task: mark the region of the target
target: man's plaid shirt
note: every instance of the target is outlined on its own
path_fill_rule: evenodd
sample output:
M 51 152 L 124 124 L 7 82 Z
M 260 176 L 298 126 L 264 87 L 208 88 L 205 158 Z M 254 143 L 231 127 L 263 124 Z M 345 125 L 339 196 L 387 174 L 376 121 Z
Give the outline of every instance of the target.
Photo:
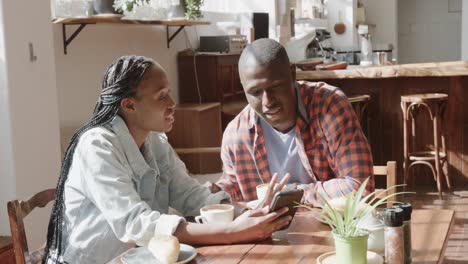
M 369 192 L 374 191 L 373 163 L 370 148 L 357 119 L 353 109 L 343 92 L 338 88 L 322 83 L 297 82 L 296 87 L 298 115 L 295 128 L 298 153 L 305 170 L 310 178 L 310 184 L 299 184 L 298 188 L 304 189 L 305 193 L 303 203 L 317 205 L 322 204 L 320 197 L 324 197 L 328 199 L 342 196 L 359 187 L 359 183 L 372 176 L 366 188 Z M 221 156 L 223 163 L 223 176 L 217 183 L 221 188 L 230 194 L 233 200 L 240 201 L 248 201 L 256 199 L 256 185 L 269 182 L 271 178 L 264 139 L 259 117 L 248 104 L 235 119 L 230 122 L 224 133 L 221 152 Z

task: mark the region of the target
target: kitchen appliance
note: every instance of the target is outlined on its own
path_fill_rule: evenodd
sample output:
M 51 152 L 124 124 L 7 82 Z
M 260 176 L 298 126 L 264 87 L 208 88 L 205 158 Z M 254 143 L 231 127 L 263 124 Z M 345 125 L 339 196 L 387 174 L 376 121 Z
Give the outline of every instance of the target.
M 358 26 L 358 34 L 360 35 L 361 55 L 360 65 L 363 66 L 369 66 L 373 64 L 373 54 L 372 56 L 373 51 L 372 47 L 371 36 L 369 33 L 369 26 L 367 25 L 362 24 Z
M 392 51 L 374 51 L 373 54 L 373 64 L 376 65 L 387 65 L 392 64 Z
M 241 53 L 247 44 L 247 39 L 245 35 L 225 35 L 223 36 L 200 36 L 200 52 L 210 52 L 231 53 Z
M 333 49 L 329 43 L 326 43 L 326 40 L 331 38 L 331 33 L 324 29 L 316 29 L 315 31 L 316 35 L 315 37 L 310 43 L 307 47 L 306 53 L 306 57 L 309 58 L 322 57 L 325 61 L 329 60 L 331 52 L 333 51 Z
M 252 22 L 254 30 L 254 39 L 267 38 L 269 38 L 269 14 L 267 13 L 253 13 L 252 16 Z

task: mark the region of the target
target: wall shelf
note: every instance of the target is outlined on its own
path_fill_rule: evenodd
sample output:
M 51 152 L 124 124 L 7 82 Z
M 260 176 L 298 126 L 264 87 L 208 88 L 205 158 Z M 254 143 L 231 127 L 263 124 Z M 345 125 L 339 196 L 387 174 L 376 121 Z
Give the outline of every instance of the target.
M 136 20 L 122 19 L 122 15 L 108 15 L 104 16 L 98 15 L 100 16 L 95 16 L 79 18 L 57 18 L 52 21 L 55 24 L 62 24 L 62 34 L 64 50 L 64 54 L 67 54 L 67 47 L 78 35 L 84 28 L 86 26 L 92 24 L 107 24 L 154 25 L 159 25 L 166 26 L 166 35 L 167 47 L 170 48 L 170 43 L 175 37 L 185 26 L 204 25 L 208 25 L 211 23 L 207 21 L 190 20 L 184 19 L 162 20 Z M 67 37 L 66 26 L 78 26 L 69 37 Z M 178 27 L 174 33 L 170 34 L 169 27 Z

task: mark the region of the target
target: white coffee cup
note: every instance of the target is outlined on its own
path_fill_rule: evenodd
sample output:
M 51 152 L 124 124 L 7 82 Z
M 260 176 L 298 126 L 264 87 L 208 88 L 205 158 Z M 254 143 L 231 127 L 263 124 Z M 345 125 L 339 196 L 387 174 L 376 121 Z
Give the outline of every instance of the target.
M 200 215 L 195 217 L 195 221 L 198 223 L 204 224 L 209 223 L 228 223 L 233 221 L 234 217 L 234 207 L 233 205 L 225 204 L 217 204 L 213 205 L 209 205 L 201 208 L 200 211 Z
M 256 187 L 256 191 L 258 200 L 262 201 L 265 197 L 268 189 L 269 183 L 263 183 L 265 184 L 261 184 Z M 275 185 L 275 189 L 278 185 L 278 184 L 277 182 Z M 282 188 L 285 189 L 285 186 Z

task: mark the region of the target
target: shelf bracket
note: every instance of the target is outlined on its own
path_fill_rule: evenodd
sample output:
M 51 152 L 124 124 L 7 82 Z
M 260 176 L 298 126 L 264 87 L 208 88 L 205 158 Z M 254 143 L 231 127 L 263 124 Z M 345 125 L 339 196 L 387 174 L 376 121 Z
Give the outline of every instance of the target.
M 169 27 L 171 26 L 167 25 L 166 26 L 166 34 L 167 44 L 167 48 L 170 48 L 170 43 L 177 35 L 185 26 L 186 25 L 179 26 L 179 27 L 171 36 L 169 33 Z
M 66 56 L 67 52 L 67 48 L 68 46 L 78 35 L 87 24 L 81 23 L 79 24 L 62 24 L 62 31 L 63 43 L 64 53 Z M 69 38 L 67 38 L 66 31 L 66 26 L 68 25 L 79 25 L 79 27 L 73 32 Z

